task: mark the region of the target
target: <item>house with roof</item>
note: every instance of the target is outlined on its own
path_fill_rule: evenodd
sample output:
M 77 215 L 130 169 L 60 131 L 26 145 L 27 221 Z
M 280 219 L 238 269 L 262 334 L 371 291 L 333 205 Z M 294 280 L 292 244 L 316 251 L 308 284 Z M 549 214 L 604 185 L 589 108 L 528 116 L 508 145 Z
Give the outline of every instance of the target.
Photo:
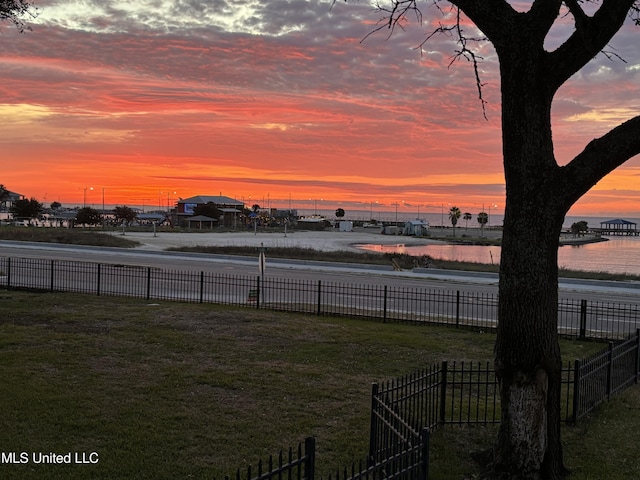
M 403 235 L 414 236 L 419 236 L 417 237 L 426 236 L 429 234 L 429 222 L 422 220 L 417 219 L 405 222 L 403 230 Z
M 25 197 L 24 195 L 14 192 L 5 189 L 1 191 L 5 193 L 0 199 L 0 211 L 8 211 L 9 209 L 17 200 L 24 199 Z
M 194 211 L 197 206 L 212 203 L 221 213 L 220 219 L 208 219 L 207 227 L 211 228 L 213 224 L 222 225 L 229 227 L 234 227 L 244 211 L 244 203 L 235 199 L 225 196 L 221 196 L 198 195 L 184 199 L 178 199 L 176 213 L 179 225 L 189 226 L 194 216 Z M 197 223 L 201 228 L 203 223 Z M 201 218 L 199 222 L 206 222 Z

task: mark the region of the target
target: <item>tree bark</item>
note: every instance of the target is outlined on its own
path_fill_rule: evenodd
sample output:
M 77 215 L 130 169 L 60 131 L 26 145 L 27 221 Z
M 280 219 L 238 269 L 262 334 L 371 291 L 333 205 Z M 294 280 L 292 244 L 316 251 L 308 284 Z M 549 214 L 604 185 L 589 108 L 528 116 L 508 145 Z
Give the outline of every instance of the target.
M 501 262 L 499 320 L 498 333 L 495 348 L 495 366 L 500 385 L 502 416 L 495 457 L 494 470 L 498 477 L 525 479 L 559 479 L 565 476 L 560 438 L 560 404 L 561 358 L 557 332 L 557 248 L 563 215 L 544 205 L 545 200 L 541 194 L 539 208 L 532 204 L 527 209 L 523 205 L 515 206 L 511 201 L 505 216 Z
M 562 223 L 568 207 L 560 198 L 561 175 L 553 153 L 550 112 L 553 93 L 545 82 L 544 52 L 535 45 L 521 44 L 519 48 L 509 47 L 508 54 L 501 53 L 503 149 L 507 200 L 503 230 L 499 291 L 498 333 L 495 348 L 495 368 L 499 380 L 502 410 L 501 425 L 494 454 L 493 478 L 562 479 L 567 473 L 564 467 L 560 437 L 560 404 L 561 358 L 557 332 L 558 273 L 557 254 Z
M 517 479 L 562 479 L 566 477 L 560 438 L 560 412 L 561 360 L 557 331 L 558 274 L 557 253 L 561 227 L 568 208 L 602 177 L 640 151 L 640 117 L 636 117 L 617 127 L 601 138 L 590 142 L 582 153 L 564 167 L 558 167 L 554 154 L 551 126 L 551 103 L 556 90 L 607 45 L 639 0 L 603 0 L 595 13 L 587 15 L 578 1 L 536 0 L 527 13 L 516 12 L 506 0 L 448 0 L 463 11 L 482 31 L 496 48 L 500 63 L 502 106 L 503 155 L 506 187 L 506 202 L 500 272 L 498 330 L 495 348 L 495 367 L 501 390 L 502 418 L 491 471 L 487 477 Z M 575 29 L 568 39 L 553 52 L 544 51 L 544 41 L 561 12 L 563 3 L 570 10 Z

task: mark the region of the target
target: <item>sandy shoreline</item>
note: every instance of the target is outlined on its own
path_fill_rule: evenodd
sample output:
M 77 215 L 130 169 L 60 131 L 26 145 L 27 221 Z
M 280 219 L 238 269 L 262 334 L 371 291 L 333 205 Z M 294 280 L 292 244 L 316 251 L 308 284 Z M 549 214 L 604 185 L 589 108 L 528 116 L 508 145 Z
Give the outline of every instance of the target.
M 235 232 L 201 231 L 175 233 L 162 231 L 156 233 L 150 232 L 126 232 L 124 237 L 142 244 L 136 248 L 146 250 L 163 250 L 174 247 L 217 246 L 227 246 L 283 248 L 307 248 L 323 251 L 347 251 L 362 252 L 355 246 L 364 244 L 420 246 L 434 244 L 451 244 L 451 230 L 434 231 L 430 237 L 422 237 L 395 235 L 383 235 L 377 230 L 358 229 L 350 232 L 343 232 L 333 229 L 320 231 L 294 230 L 287 232 L 257 232 L 249 231 Z M 601 239 L 563 235 L 561 241 L 565 244 L 589 243 L 607 239 Z M 485 231 L 485 238 L 499 238 L 502 231 Z M 118 231 L 113 231 L 111 235 L 123 235 Z M 475 231 L 472 236 L 479 237 Z
M 310 248 L 322 251 L 363 251 L 354 246 L 358 244 L 409 245 L 417 245 L 440 244 L 444 242 L 431 238 L 387 235 L 383 235 L 378 232 L 359 231 L 345 232 L 331 230 L 319 231 L 301 231 L 296 230 L 287 232 L 286 237 L 283 232 L 259 232 L 255 234 L 251 232 L 195 232 L 185 233 L 159 232 L 154 236 L 153 232 L 126 232 L 124 238 L 142 243 L 137 249 L 152 250 L 162 250 L 173 247 L 214 246 L 270 247 L 289 248 Z M 113 235 L 121 235 L 121 232 L 113 231 Z

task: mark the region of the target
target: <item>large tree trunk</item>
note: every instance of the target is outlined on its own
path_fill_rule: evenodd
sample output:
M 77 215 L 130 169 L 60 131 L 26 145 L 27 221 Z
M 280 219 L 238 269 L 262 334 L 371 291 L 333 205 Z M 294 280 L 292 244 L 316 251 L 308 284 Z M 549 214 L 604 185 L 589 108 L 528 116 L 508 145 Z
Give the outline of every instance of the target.
M 532 51 L 513 52 L 512 48 L 508 57 L 501 56 L 503 147 L 506 186 L 507 190 L 500 272 L 498 333 L 495 348 L 495 368 L 500 383 L 502 412 L 501 425 L 494 457 L 493 474 L 497 478 L 540 479 L 558 479 L 566 477 L 560 439 L 560 403 L 561 359 L 557 333 L 558 272 L 557 252 L 562 224 L 567 207 L 558 200 L 559 170 L 554 158 L 550 118 L 551 93 L 544 84 L 544 72 Z
M 605 175 L 640 151 L 640 115 L 624 123 L 589 143 L 581 153 L 561 168 L 555 160 L 551 130 L 551 103 L 556 90 L 603 49 L 623 24 L 637 0 L 602 1 L 593 16 L 581 8 L 583 2 L 533 1 L 529 12 L 516 11 L 507 1 L 450 0 L 476 24 L 493 44 L 499 57 L 502 98 L 503 155 L 506 186 L 506 203 L 500 274 L 498 331 L 495 349 L 495 366 L 501 389 L 502 417 L 491 476 L 500 478 L 560 480 L 566 476 L 560 439 L 560 386 L 561 360 L 557 334 L 557 250 L 562 222 L 570 206 Z M 554 51 L 546 51 L 544 45 L 556 20 L 567 12 L 574 20 L 575 31 Z M 461 56 L 476 58 L 461 38 Z
M 560 402 L 561 360 L 557 332 L 557 249 L 562 217 L 548 212 L 542 215 L 539 208 L 515 208 L 512 203 L 508 210 L 519 212 L 517 217 L 506 211 L 501 260 L 499 322 L 495 351 L 495 367 L 500 382 L 502 414 L 494 468 L 496 472 L 508 473 L 507 478 L 532 479 L 550 479 L 563 478 L 565 474 L 560 439 Z

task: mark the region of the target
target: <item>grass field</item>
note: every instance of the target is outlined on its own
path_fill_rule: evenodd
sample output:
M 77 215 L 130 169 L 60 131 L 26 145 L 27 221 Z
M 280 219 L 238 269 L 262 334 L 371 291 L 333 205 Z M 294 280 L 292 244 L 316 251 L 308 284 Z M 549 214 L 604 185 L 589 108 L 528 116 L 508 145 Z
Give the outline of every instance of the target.
M 93 465 L 0 465 L 0 478 L 33 479 L 144 479 L 219 478 L 313 435 L 317 438 L 318 470 L 324 476 L 367 455 L 371 382 L 395 378 L 441 360 L 490 360 L 494 336 L 443 328 L 413 326 L 178 303 L 149 303 L 141 300 L 64 294 L 0 291 L 0 435 L 2 452 L 97 452 L 100 461 Z M 640 437 L 637 387 L 606 405 L 600 414 L 576 427 L 564 427 L 568 465 L 577 469 L 574 478 L 636 478 L 640 472 L 635 449 Z M 471 478 L 477 468 L 468 453 L 488 446 L 494 434 L 493 427 L 448 428 L 432 435 L 432 478 L 437 479 Z M 600 344 L 562 341 L 564 359 L 580 358 L 602 348 Z M 610 463 L 635 475 L 591 476 L 591 472 Z

